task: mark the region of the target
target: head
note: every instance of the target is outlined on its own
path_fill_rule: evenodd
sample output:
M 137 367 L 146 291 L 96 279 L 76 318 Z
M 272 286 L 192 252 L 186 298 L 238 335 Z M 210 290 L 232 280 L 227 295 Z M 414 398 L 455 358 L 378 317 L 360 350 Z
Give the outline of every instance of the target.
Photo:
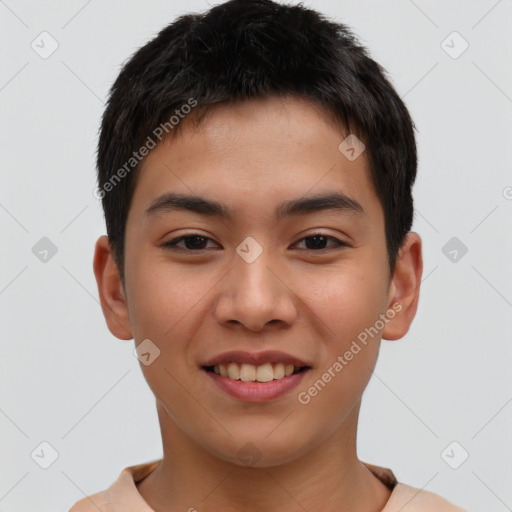
M 211 454 L 236 462 L 238 451 L 249 443 L 261 448 L 264 465 L 278 464 L 301 456 L 347 425 L 355 426 L 359 402 L 376 362 L 381 337 L 394 340 L 405 335 L 416 311 L 422 267 L 420 238 L 410 231 L 413 215 L 412 189 L 417 167 L 414 127 L 408 111 L 379 66 L 344 25 L 334 23 L 301 6 L 284 6 L 268 0 L 231 0 L 202 14 L 181 16 L 127 61 L 113 86 L 102 123 L 98 151 L 98 191 L 105 213 L 108 236 L 97 241 L 94 266 L 103 310 L 111 332 L 120 339 L 151 340 L 152 364 L 140 365 L 158 403 L 161 423 L 175 429 Z M 293 358 L 300 369 L 294 390 L 268 401 L 248 401 L 227 394 L 212 382 L 215 363 L 238 358 L 252 358 L 254 365 Z M 279 430 L 267 435 L 284 415 L 283 406 L 295 413 Z M 209 414 L 197 401 L 209 404 Z

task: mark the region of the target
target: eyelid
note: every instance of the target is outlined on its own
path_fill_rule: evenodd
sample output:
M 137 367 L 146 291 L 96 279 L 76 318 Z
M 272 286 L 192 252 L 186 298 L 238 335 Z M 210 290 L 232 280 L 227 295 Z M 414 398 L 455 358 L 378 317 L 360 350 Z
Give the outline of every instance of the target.
M 335 246 L 316 250 L 310 249 L 303 249 L 303 250 L 316 253 L 326 252 L 328 251 L 351 246 L 347 242 L 327 233 L 322 232 L 320 231 L 316 231 L 302 236 L 299 240 L 292 245 L 294 245 L 305 240 L 306 239 L 315 237 L 320 236 L 325 238 L 336 242 Z
M 165 242 L 161 245 L 164 249 L 177 250 L 191 253 L 195 252 L 199 253 L 208 249 L 204 249 L 192 250 L 177 246 L 177 244 L 185 239 L 194 237 L 198 237 L 202 238 L 208 242 L 211 241 L 217 243 L 210 237 L 200 233 L 190 232 L 171 239 Z
M 333 247 L 329 247 L 315 250 L 316 249 L 301 249 L 301 250 L 310 252 L 319 253 L 325 252 L 346 247 L 350 247 L 350 244 L 332 235 L 320 231 L 317 231 L 301 236 L 292 246 L 296 245 L 300 242 L 302 242 L 306 239 L 318 236 L 325 237 L 326 239 L 334 241 L 337 244 Z M 209 249 L 206 248 L 194 250 L 176 246 L 176 245 L 185 239 L 194 237 L 196 236 L 202 238 L 208 242 L 209 241 L 216 243 L 212 238 L 200 233 L 190 232 L 191 233 L 186 233 L 163 243 L 162 246 L 165 249 L 176 250 L 191 253 L 200 253 Z

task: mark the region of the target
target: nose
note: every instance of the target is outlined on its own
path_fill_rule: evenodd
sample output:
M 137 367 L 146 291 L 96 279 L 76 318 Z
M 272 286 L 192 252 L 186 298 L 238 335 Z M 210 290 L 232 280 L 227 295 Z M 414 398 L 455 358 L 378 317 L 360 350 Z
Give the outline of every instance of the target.
M 249 263 L 236 254 L 233 260 L 233 267 L 220 284 L 220 292 L 215 307 L 215 314 L 217 321 L 225 326 L 231 326 L 242 325 L 250 331 L 260 331 L 266 329 L 287 327 L 293 324 L 297 317 L 297 308 L 298 300 L 282 272 L 280 272 L 277 264 L 268 252 L 263 251 L 257 259 Z

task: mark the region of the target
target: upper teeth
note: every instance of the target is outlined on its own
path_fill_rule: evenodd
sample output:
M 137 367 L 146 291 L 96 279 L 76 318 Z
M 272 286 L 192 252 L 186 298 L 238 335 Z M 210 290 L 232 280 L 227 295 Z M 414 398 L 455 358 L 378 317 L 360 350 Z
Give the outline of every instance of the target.
M 293 364 L 273 363 L 267 363 L 257 366 L 251 364 L 230 362 L 229 364 L 218 364 L 213 367 L 216 374 L 236 380 L 241 380 L 245 382 L 269 382 L 276 379 L 280 379 L 286 376 L 290 376 L 294 372 L 295 368 Z

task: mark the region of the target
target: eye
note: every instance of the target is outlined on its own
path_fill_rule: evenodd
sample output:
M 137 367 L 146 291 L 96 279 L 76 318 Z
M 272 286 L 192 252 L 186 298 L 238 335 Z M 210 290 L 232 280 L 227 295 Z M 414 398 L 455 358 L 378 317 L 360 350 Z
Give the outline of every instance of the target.
M 187 251 L 191 252 L 204 250 L 206 249 L 205 244 L 207 241 L 211 241 L 211 239 L 198 234 L 188 234 L 171 240 L 162 244 L 163 247 L 168 248 L 174 250 L 174 249 Z M 182 241 L 185 245 L 185 247 L 177 245 L 181 243 Z
M 192 233 L 178 237 L 162 244 L 162 247 L 173 250 L 181 250 L 191 252 L 196 252 L 206 250 L 208 241 L 213 241 L 211 238 L 205 237 L 199 234 Z M 315 233 L 307 237 L 304 237 L 295 244 L 296 245 L 305 241 L 306 245 L 305 250 L 308 250 L 316 252 L 343 247 L 348 247 L 348 244 L 334 237 L 320 233 Z M 329 240 L 334 242 L 334 246 L 329 247 L 325 247 L 325 245 Z M 185 244 L 180 246 L 181 243 Z
M 305 237 L 296 243 L 301 243 L 302 241 L 306 241 L 306 250 L 311 250 L 315 252 L 332 249 L 338 247 L 348 247 L 348 244 L 332 236 L 327 235 L 320 233 L 315 233 L 311 235 L 306 237 Z M 324 247 L 328 240 L 334 241 L 335 243 L 334 247 Z M 307 242 L 310 241 L 310 243 Z

